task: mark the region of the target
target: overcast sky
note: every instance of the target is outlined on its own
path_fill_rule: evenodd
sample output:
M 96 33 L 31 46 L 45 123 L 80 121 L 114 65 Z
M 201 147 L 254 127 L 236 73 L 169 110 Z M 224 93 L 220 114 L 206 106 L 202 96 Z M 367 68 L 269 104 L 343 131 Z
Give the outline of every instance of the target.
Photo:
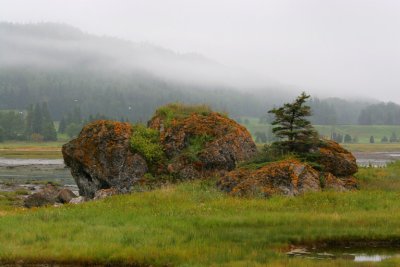
M 111 35 L 138 42 L 147 42 L 168 48 L 180 53 L 193 52 L 199 53 L 228 66 L 244 69 L 305 90 L 314 94 L 344 97 L 362 94 L 364 98 L 372 97 L 400 102 L 400 0 L 189 0 L 0 0 L 0 21 L 29 23 L 34 22 L 61 22 L 77 26 L 86 32 L 102 35 Z

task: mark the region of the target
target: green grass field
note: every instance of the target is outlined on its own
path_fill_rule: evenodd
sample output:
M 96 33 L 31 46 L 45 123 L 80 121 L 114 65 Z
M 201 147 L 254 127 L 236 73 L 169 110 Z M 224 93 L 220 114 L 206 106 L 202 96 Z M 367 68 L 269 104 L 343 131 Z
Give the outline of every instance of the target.
M 57 159 L 62 158 L 61 149 L 62 145 L 66 142 L 61 141 L 53 142 L 38 142 L 16 141 L 8 141 L 0 143 L 0 157 L 11 158 L 24 158 L 35 159 L 40 158 L 53 159 Z
M 400 240 L 400 163 L 398 162 L 383 169 L 361 169 L 357 176 L 360 180 L 362 190 L 342 193 L 332 192 L 309 193 L 298 197 L 289 197 L 277 196 L 270 199 L 251 199 L 230 197 L 216 189 L 214 180 L 194 181 L 166 187 L 155 191 L 116 196 L 100 201 L 95 201 L 76 206 L 72 205 L 27 210 L 13 207 L 12 196 L 0 197 L 0 263 L 13 263 L 22 261 L 31 263 L 108 264 L 131 264 L 161 266 L 362 266 L 400 266 L 400 259 L 396 258 L 388 259 L 380 263 L 355 263 L 343 260 L 316 260 L 286 257 L 285 252 L 290 244 L 294 243 L 353 240 Z

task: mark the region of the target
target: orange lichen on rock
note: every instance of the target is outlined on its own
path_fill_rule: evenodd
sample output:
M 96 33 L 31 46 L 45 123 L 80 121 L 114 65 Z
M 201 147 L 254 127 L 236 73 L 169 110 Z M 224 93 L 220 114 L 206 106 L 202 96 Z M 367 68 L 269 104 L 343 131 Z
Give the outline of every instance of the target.
M 256 146 L 250 134 L 247 129 L 227 117 L 215 112 L 211 112 L 206 114 L 192 113 L 185 117 L 175 118 L 167 123 L 162 117 L 158 116 L 153 117 L 148 126 L 160 131 L 161 143 L 167 156 L 173 162 L 169 169 L 173 169 L 182 174 L 182 169 L 186 173 L 184 179 L 190 172 L 190 176 L 202 175 L 202 173 L 210 174 L 210 171 L 217 170 L 231 170 L 235 167 L 237 163 L 249 159 L 256 154 Z M 201 137 L 207 137 L 201 150 L 195 155 L 197 159 L 192 166 L 185 160 L 184 151 L 189 148 L 192 138 Z
M 238 169 L 230 172 L 223 177 L 218 182 L 218 187 L 224 191 L 228 192 L 232 195 L 241 196 L 259 196 L 268 197 L 275 194 L 291 195 L 292 196 L 309 191 L 317 191 L 321 189 L 319 177 L 319 173 L 310 166 L 297 160 L 283 160 L 285 161 L 273 162 L 268 164 L 256 170 L 242 169 Z
M 329 172 L 319 172 L 306 163 L 291 159 L 270 163 L 256 170 L 240 168 L 232 171 L 220 178 L 217 184 L 220 189 L 232 195 L 239 196 L 261 196 L 268 197 L 275 194 L 289 195 L 291 196 L 310 191 L 331 190 L 340 191 L 344 191 L 357 189 L 357 180 L 351 175 L 338 177 Z
M 358 168 L 355 157 L 351 153 L 335 142 L 330 140 L 324 140 L 322 145 L 318 147 L 318 151 L 320 155 L 316 161 L 324 167 L 324 171 L 332 173 L 333 175 L 341 177 L 350 176 L 354 174 L 358 171 Z
M 110 188 L 112 187 L 121 192 L 128 192 L 135 182 L 141 178 L 147 171 L 147 165 L 145 160 L 139 155 L 131 152 L 130 145 L 130 138 L 132 134 L 132 129 L 131 124 L 104 120 L 100 120 L 91 123 L 85 126 L 77 138 L 64 145 L 62 149 L 64 160 L 67 166 L 71 168 L 71 172 L 79 188 L 80 194 L 87 197 L 92 198 L 97 190 Z

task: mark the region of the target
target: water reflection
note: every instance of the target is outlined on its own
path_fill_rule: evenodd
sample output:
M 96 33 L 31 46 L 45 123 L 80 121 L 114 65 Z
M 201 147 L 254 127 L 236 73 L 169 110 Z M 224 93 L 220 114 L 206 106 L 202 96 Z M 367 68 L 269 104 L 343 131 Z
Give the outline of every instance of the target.
M 355 262 L 379 262 L 381 261 L 395 256 L 396 255 L 391 256 L 387 255 L 353 255 L 355 256 L 354 259 Z
M 390 248 L 377 248 L 365 247 L 364 249 L 360 248 L 354 249 L 350 248 L 338 249 L 339 248 L 331 249 L 327 248 L 323 249 L 319 248 L 296 247 L 285 254 L 291 257 L 300 257 L 316 259 L 324 260 L 325 259 L 343 259 L 356 262 L 379 262 L 389 258 L 396 257 L 400 257 L 400 248 L 396 247 Z

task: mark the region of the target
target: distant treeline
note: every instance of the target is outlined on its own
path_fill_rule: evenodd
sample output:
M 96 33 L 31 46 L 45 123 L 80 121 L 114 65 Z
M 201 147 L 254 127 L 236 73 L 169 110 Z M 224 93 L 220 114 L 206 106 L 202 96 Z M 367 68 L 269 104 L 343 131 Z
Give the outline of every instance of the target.
M 30 103 L 47 102 L 49 109 L 55 120 L 60 120 L 74 106 L 79 105 L 84 116 L 100 113 L 113 118 L 127 117 L 131 121 L 147 121 L 158 106 L 172 102 L 197 103 L 207 103 L 216 110 L 228 112 L 232 116 L 260 116 L 267 110 L 267 106 L 271 106 L 277 102 L 283 102 L 277 96 L 260 98 L 259 96 L 223 88 L 207 88 L 164 81 L 148 74 L 131 73 L 127 74 L 80 71 L 24 69 L 20 68 L 8 69 L 0 69 L 0 109 L 5 110 L 15 109 L 24 110 Z
M 0 110 L 25 110 L 31 103 L 46 102 L 53 119 L 58 121 L 75 106 L 79 106 L 83 117 L 87 117 L 91 114 L 103 114 L 111 118 L 128 118 L 131 122 L 147 121 L 158 106 L 172 102 L 197 103 L 207 103 L 215 110 L 227 112 L 233 117 L 245 116 L 264 117 L 267 122 L 266 111 L 274 106 L 283 102 L 289 97 L 283 94 L 279 96 L 279 90 L 275 91 L 267 89 L 263 92 L 245 93 L 225 88 L 208 88 L 191 86 L 172 82 L 167 82 L 147 74 L 118 74 L 84 71 L 46 70 L 22 68 L 14 69 L 7 68 L 0 71 Z M 335 98 L 322 99 L 314 98 L 309 103 L 313 110 L 312 123 L 325 125 L 342 124 L 367 124 L 379 120 L 379 124 L 383 124 L 381 119 L 373 119 L 365 122 L 364 117 L 367 110 L 370 114 L 369 103 L 351 101 Z M 386 124 L 397 124 L 396 120 L 386 119 Z M 371 113 L 382 112 L 379 108 Z M 380 118 L 378 115 L 371 118 Z
M 57 132 L 61 134 L 66 134 L 70 138 L 77 136 L 84 125 L 92 121 L 102 119 L 109 119 L 118 120 L 124 122 L 129 120 L 126 118 L 110 118 L 104 115 L 99 114 L 91 115 L 83 119 L 79 106 L 75 106 L 71 111 L 64 115 L 58 125 L 58 130 L 56 128 L 47 106 L 47 102 L 40 103 L 42 104 L 29 105 L 28 109 L 23 111 L 7 110 L 0 111 L 0 142 L 9 140 L 26 141 L 24 140 L 37 141 L 56 141 L 58 137 Z
M 358 120 L 359 124 L 364 125 L 400 125 L 400 105 L 390 102 L 388 103 L 381 103 L 369 106 L 362 110 Z

